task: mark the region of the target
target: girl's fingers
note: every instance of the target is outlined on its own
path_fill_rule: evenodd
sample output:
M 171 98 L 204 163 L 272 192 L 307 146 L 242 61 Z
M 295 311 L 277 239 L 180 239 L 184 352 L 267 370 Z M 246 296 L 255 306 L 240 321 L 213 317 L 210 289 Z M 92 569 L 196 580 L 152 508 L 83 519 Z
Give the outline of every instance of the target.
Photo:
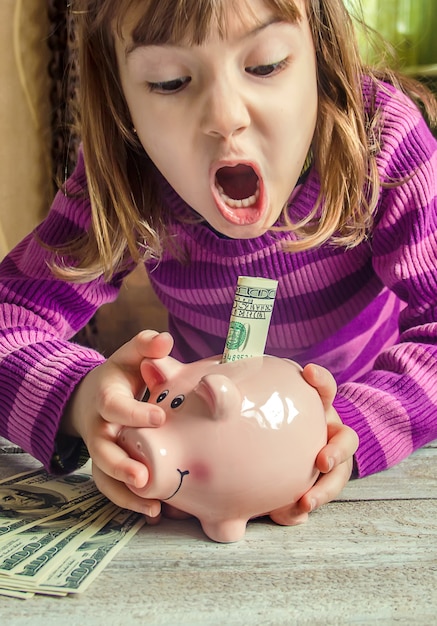
M 154 331 L 143 331 L 121 347 L 110 358 L 105 366 L 105 384 L 97 384 L 97 396 L 95 400 L 97 412 L 108 422 L 113 422 L 123 426 L 148 427 L 156 427 L 162 425 L 165 420 L 165 414 L 162 408 L 158 406 L 141 402 L 147 381 L 143 381 L 141 375 L 141 364 L 146 357 L 155 358 L 161 358 L 167 356 L 173 345 L 173 339 L 169 333 L 163 333 L 159 334 Z
M 306 522 L 310 512 L 331 501 L 337 497 L 348 481 L 350 473 L 347 462 L 337 467 L 328 474 L 321 475 L 314 485 L 297 503 L 272 512 L 270 516 L 273 521 L 281 525 L 298 525 Z
M 310 512 L 336 498 L 340 493 L 349 480 L 352 471 L 353 461 L 353 456 L 358 446 L 358 436 L 354 430 L 343 424 L 332 405 L 337 391 L 337 387 L 334 377 L 324 368 L 310 363 L 303 370 L 303 375 L 307 383 L 314 387 L 320 395 L 326 413 L 327 425 L 327 443 L 319 453 L 316 459 L 316 467 L 321 472 L 318 479 L 310 490 L 302 496 L 298 502 L 287 507 L 274 511 L 270 515 L 271 519 L 277 523 L 284 525 L 293 525 L 305 522 Z
M 136 336 L 137 339 L 138 349 L 144 359 L 145 357 L 152 358 L 162 358 L 168 355 L 172 349 L 174 341 L 169 332 L 161 332 L 155 335 L 150 338 L 149 333 L 154 333 L 157 331 L 143 331 Z
M 157 405 L 144 402 L 131 396 L 124 386 L 114 384 L 106 387 L 104 392 L 102 392 L 96 403 L 96 409 L 106 422 L 115 423 L 120 426 L 149 427 L 159 427 L 165 422 L 165 413 L 163 409 Z
M 326 474 L 321 474 L 312 488 L 301 498 L 300 503 L 302 509 L 308 513 L 333 500 L 339 495 L 349 480 L 352 469 L 352 460 L 342 463 Z
M 331 408 L 332 403 L 336 394 L 337 388 L 336 382 L 333 376 L 326 368 L 313 364 L 307 364 L 304 368 L 302 373 L 307 383 L 314 387 L 318 391 L 326 411 Z
M 114 441 L 102 438 L 95 441 L 98 443 L 88 445 L 90 456 L 97 465 L 100 471 L 110 478 L 136 488 L 145 488 L 149 479 L 149 473 L 146 465 L 133 459 Z
M 96 485 L 100 491 L 110 499 L 114 503 L 122 508 L 128 509 L 145 515 L 151 518 L 155 518 L 160 515 L 161 503 L 157 500 L 141 498 L 129 490 L 124 483 L 117 481 L 106 474 L 93 462 L 93 475 Z
M 300 501 L 297 503 L 277 510 L 270 513 L 270 518 L 276 523 L 280 525 L 287 526 L 299 525 L 305 523 L 309 518 L 308 512 L 302 510 L 300 506 Z
M 275 511 L 270 514 L 271 519 L 280 525 L 296 525 L 306 521 L 310 512 L 331 501 L 339 495 L 349 480 L 352 470 L 353 462 L 351 449 L 356 449 L 358 438 L 352 429 L 348 429 L 349 432 L 342 432 L 341 446 L 336 442 L 328 444 L 319 454 L 316 464 L 321 474 L 313 486 L 294 504 Z M 345 425 L 339 424 L 345 429 Z M 333 435 L 332 440 L 337 436 Z
M 357 433 L 354 430 L 340 422 L 332 422 L 328 424 L 328 442 L 320 452 L 316 459 L 316 467 L 323 473 L 328 473 L 335 467 L 351 459 L 358 447 L 359 441 Z
M 138 368 L 141 361 L 145 358 L 162 358 L 168 355 L 173 346 L 173 340 L 171 335 L 167 332 L 158 333 L 157 331 L 149 330 L 145 330 L 137 334 L 129 341 L 120 347 L 111 357 L 112 361 L 124 367 L 131 367 Z

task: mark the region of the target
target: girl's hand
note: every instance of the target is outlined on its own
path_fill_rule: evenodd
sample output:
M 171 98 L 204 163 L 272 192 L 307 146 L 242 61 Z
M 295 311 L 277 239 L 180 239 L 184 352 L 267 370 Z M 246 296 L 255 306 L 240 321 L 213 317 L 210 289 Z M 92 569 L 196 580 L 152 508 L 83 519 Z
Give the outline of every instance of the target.
M 119 506 L 139 512 L 151 517 L 159 516 L 161 506 L 159 500 L 147 500 L 134 494 L 126 485 L 131 485 L 138 488 L 144 487 L 147 483 L 148 473 L 145 465 L 131 458 L 117 443 L 118 434 L 123 426 L 158 427 L 165 421 L 165 413 L 160 407 L 140 401 L 146 388 L 140 370 L 140 364 L 145 357 L 160 358 L 168 355 L 173 345 L 173 340 L 167 332 L 159 334 L 154 331 L 143 331 L 116 351 L 108 360 L 87 374 L 77 387 L 70 400 L 61 428 L 62 433 L 72 436 L 81 437 L 86 444 L 93 463 L 93 474 L 96 484 L 100 491 Z
M 343 424 L 332 404 L 336 393 L 336 384 L 332 375 L 324 368 L 310 363 L 303 370 L 304 377 L 309 384 L 316 388 L 320 395 L 326 412 L 328 439 L 327 443 L 318 454 L 316 461 L 316 466 L 321 473 L 318 479 L 311 489 L 302 496 L 299 501 L 292 505 L 276 510 L 270 514 L 271 519 L 280 525 L 296 525 L 306 521 L 310 512 L 337 497 L 349 480 L 353 469 L 353 456 L 358 447 L 358 437 L 355 431 Z

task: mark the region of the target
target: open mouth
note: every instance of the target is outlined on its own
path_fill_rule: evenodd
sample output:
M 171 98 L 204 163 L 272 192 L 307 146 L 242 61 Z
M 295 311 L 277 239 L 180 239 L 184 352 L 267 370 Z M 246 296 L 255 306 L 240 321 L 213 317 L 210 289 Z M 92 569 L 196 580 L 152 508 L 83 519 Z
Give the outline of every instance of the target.
M 259 176 L 251 165 L 240 163 L 233 166 L 222 166 L 215 172 L 213 188 L 219 210 L 228 221 L 238 224 L 250 224 L 256 221 L 259 217 L 261 213 L 261 185 Z
M 232 208 L 244 208 L 255 205 L 259 197 L 260 190 L 258 177 L 254 170 L 249 166 L 240 164 L 233 167 L 226 166 L 219 169 L 216 174 L 216 183 L 217 189 L 223 201 Z

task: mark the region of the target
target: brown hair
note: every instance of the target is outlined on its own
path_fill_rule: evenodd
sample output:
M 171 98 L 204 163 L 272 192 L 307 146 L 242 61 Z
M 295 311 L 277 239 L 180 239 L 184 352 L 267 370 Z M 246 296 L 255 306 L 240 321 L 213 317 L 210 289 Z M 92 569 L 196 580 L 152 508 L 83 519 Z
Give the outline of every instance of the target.
M 140 4 L 139 0 L 72 0 L 78 28 L 80 83 L 80 129 L 83 145 L 92 215 L 92 227 L 85 240 L 70 244 L 67 251 L 79 260 L 74 268 L 56 268 L 57 273 L 72 280 L 86 280 L 104 273 L 108 279 L 127 256 L 137 261 L 148 255 L 159 257 L 166 240 L 166 217 L 160 200 L 155 167 L 144 152 L 134 133 L 120 84 L 114 47 L 114 29 L 119 30 L 127 13 Z M 437 104 L 432 94 L 416 81 L 399 77 L 388 71 L 376 72 L 364 66 L 360 58 L 352 21 L 343 0 L 305 0 L 317 58 L 319 113 L 313 140 L 314 165 L 322 182 L 319 198 L 311 213 L 299 223 L 293 223 L 283 210 L 283 230 L 295 230 L 298 240 L 290 245 L 290 250 L 308 249 L 329 240 L 344 246 L 356 245 L 365 238 L 370 228 L 380 186 L 375 159 L 378 149 L 377 112 L 369 119 L 365 114 L 361 85 L 362 75 L 369 75 L 376 83 L 382 79 L 394 82 L 413 97 L 422 101 L 432 123 L 437 120 Z M 226 32 L 226 3 L 221 0 L 141 0 L 142 15 L 131 36 L 146 44 L 178 43 L 183 39 L 198 44 L 206 39 L 212 25 L 216 25 L 223 36 Z M 295 0 L 264 0 L 271 10 L 286 20 L 294 22 L 301 18 Z

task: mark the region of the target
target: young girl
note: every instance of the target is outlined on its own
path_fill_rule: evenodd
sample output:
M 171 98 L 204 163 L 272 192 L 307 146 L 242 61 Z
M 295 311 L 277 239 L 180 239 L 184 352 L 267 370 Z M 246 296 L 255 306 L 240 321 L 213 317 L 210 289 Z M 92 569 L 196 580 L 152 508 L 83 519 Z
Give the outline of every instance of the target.
M 81 129 L 83 144 L 75 172 L 56 197 L 48 218 L 1 263 L 1 434 L 22 446 L 53 471 L 70 471 L 78 462 L 82 441 L 92 457 L 96 484 L 114 503 L 155 516 L 161 503 L 141 499 L 127 488 L 145 486 L 145 469 L 120 449 L 115 440 L 122 425 L 159 427 L 164 418 L 161 409 L 136 400 L 143 388 L 139 367 L 143 356 L 162 357 L 172 349 L 175 357 L 188 361 L 222 353 L 237 279 L 240 274 L 276 278 L 279 284 L 266 352 L 301 362 L 306 379 L 318 389 L 326 409 L 330 439 L 316 460 L 322 477 L 298 503 L 271 515 L 279 523 L 302 522 L 311 510 L 335 498 L 352 475 L 361 476 L 386 469 L 437 437 L 437 272 L 436 143 L 414 99 L 432 123 L 437 117 L 435 98 L 418 84 L 368 69 L 359 60 L 350 19 L 342 0 L 73 0 L 79 28 L 81 87 Z M 68 342 L 102 304 L 116 298 L 122 279 L 139 261 L 146 264 L 152 285 L 169 312 L 171 335 L 145 330 L 107 359 L 93 350 Z

